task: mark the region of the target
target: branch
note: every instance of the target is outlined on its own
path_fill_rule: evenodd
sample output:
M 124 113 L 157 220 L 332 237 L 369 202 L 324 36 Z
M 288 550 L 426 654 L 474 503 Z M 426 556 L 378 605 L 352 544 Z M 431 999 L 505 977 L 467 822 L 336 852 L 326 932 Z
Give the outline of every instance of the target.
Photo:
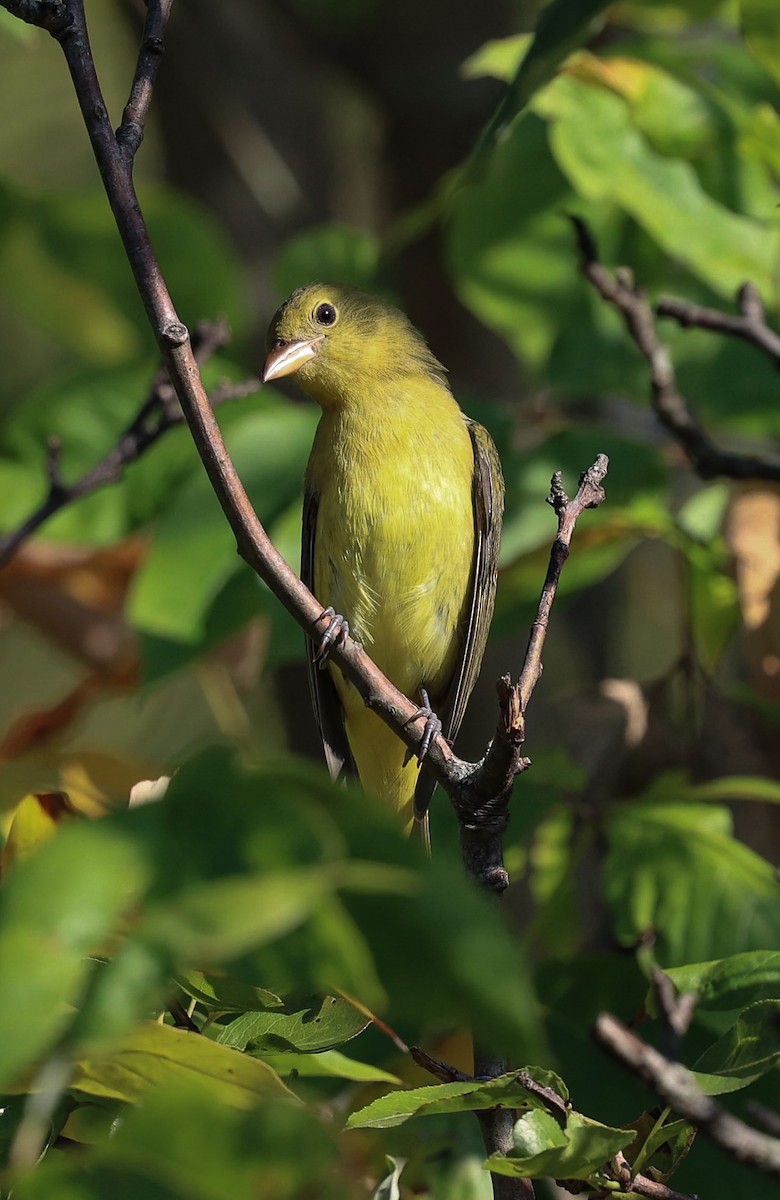
M 613 1170 L 616 1177 L 630 1193 L 648 1197 L 652 1200 L 698 1200 L 698 1197 L 680 1193 L 664 1184 L 641 1174 L 632 1174 L 630 1165 L 623 1154 L 619 1152 L 613 1163 Z
M 752 284 L 746 283 L 739 290 L 737 297 L 738 315 L 728 314 L 721 311 L 672 298 L 662 298 L 654 308 L 658 315 L 671 317 L 684 328 L 698 327 L 741 339 L 766 353 L 780 369 L 780 336 L 766 324 L 763 304 L 759 294 Z
M 229 456 L 201 380 L 187 330 L 175 311 L 148 233 L 133 183 L 133 157 L 141 138 L 171 0 L 149 0 L 145 38 L 119 135 L 112 132 L 90 48 L 83 0 L 42 0 L 35 5 L 12 0 L 0 0 L 7 9 L 48 29 L 59 42 L 65 56 L 98 167 L 137 286 L 179 402 L 212 485 L 236 539 L 238 552 L 312 639 L 320 640 L 331 620 L 274 547 L 254 511 Z M 514 777 L 529 765 L 519 754 L 524 740 L 524 712 L 540 667 L 541 648 L 564 552 L 556 566 L 552 561 L 531 643 L 533 681 L 524 669 L 522 685 L 511 685 L 507 679 L 499 684 L 501 713 L 496 737 L 482 763 L 474 765 L 458 759 L 441 736 L 433 740 L 426 761 L 452 799 L 460 822 L 464 863 L 476 880 L 495 891 L 502 891 L 509 881 L 502 860 L 502 835 L 508 819 L 508 801 Z M 417 707 L 392 685 L 357 643 L 348 638 L 331 648 L 331 658 L 354 685 L 365 702 L 414 751 L 418 750 L 425 732 L 425 718 L 417 715 Z M 559 537 L 552 558 L 568 543 L 573 525 L 564 533 L 559 512 Z M 56 494 L 62 482 L 51 477 L 51 491 Z
M 557 536 L 552 546 L 548 568 L 519 680 L 513 684 L 507 674 L 498 681 L 500 715 L 496 733 L 484 759 L 463 778 L 457 778 L 450 793 L 460 824 L 461 852 L 469 873 L 495 891 L 502 891 L 509 883 L 502 859 L 502 839 L 509 820 L 508 806 L 514 778 L 531 764 L 520 754 L 526 738 L 525 718 L 526 709 L 542 672 L 542 657 L 550 615 L 562 569 L 567 558 L 576 522 L 584 510 L 597 507 L 604 499 L 603 481 L 608 467 L 608 458 L 600 453 L 592 466 L 581 475 L 577 495 L 570 501 L 563 490 L 560 472 L 553 476 L 548 500 L 558 516 Z
M 620 312 L 635 344 L 647 362 L 650 372 L 652 405 L 661 423 L 686 452 L 693 468 L 702 479 L 724 476 L 729 478 L 780 481 L 780 461 L 759 455 L 743 454 L 721 449 L 698 423 L 677 385 L 675 370 L 667 347 L 658 337 L 653 310 L 643 289 L 636 287 L 629 268 L 621 267 L 613 275 L 599 260 L 595 242 L 589 229 L 579 217 L 572 217 L 581 258 L 581 272 L 600 295 Z M 701 324 L 745 339 L 773 354 L 768 347 L 774 344 L 780 352 L 780 339 L 764 326 L 761 333 L 762 319 L 757 316 L 757 295 L 747 284 L 741 291 L 742 319 L 719 314 L 717 324 L 713 310 L 703 309 L 673 301 L 662 301 L 658 311 L 683 321 L 680 313 L 686 312 L 690 324 Z
M 168 430 L 183 423 L 184 418 L 172 387 L 167 369 L 162 368 L 155 377 L 139 411 L 120 434 L 114 447 L 102 460 L 69 485 L 64 484 L 59 470 L 60 444 L 57 438 L 49 437 L 45 471 L 50 485 L 44 500 L 18 527 L 0 538 L 0 568 L 10 560 L 23 543 L 49 519 L 65 507 L 106 485 L 119 481 L 126 467 L 136 461 Z M 202 322 L 193 334 L 193 350 L 198 363 L 205 363 L 229 338 L 227 326 L 222 322 Z M 224 383 L 215 388 L 210 397 L 211 407 L 251 394 L 259 388 L 259 381 L 251 379 L 236 384 Z
M 672 1061 L 679 1061 L 682 1039 L 687 1032 L 693 1019 L 699 996 L 695 991 L 678 994 L 677 990 L 672 979 L 657 966 L 653 966 L 650 975 L 651 982 L 663 1020 L 661 1044 L 666 1056 Z
M 149 2 L 136 69 L 128 101 L 123 113 L 122 123 L 116 133 L 117 142 L 123 149 L 128 160 L 132 161 L 143 139 L 146 116 L 151 102 L 155 80 L 164 49 L 164 34 L 174 0 L 158 0 L 157 4 Z
M 666 1104 L 702 1131 L 738 1161 L 756 1167 L 766 1173 L 780 1175 L 780 1141 L 754 1129 L 719 1106 L 716 1101 L 702 1092 L 691 1073 L 680 1064 L 671 1061 L 637 1037 L 611 1014 L 602 1013 L 597 1020 L 595 1029 L 596 1039 L 622 1063 L 647 1082 Z

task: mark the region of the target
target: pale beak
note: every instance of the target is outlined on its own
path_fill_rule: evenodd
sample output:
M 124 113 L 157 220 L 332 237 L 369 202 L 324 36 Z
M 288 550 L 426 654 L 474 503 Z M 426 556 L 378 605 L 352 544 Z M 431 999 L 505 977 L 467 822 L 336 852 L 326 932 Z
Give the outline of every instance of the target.
M 315 357 L 324 339 L 324 334 L 311 339 L 288 342 L 280 342 L 269 353 L 265 361 L 263 372 L 263 382 L 265 382 L 293 374 L 305 363 Z

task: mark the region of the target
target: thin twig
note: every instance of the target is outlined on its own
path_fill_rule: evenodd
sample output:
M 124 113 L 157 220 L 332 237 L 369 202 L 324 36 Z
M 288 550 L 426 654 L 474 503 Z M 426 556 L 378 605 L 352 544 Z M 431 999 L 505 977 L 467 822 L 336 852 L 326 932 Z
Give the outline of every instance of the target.
M 43 501 L 18 527 L 0 538 L 0 568 L 8 562 L 24 542 L 53 516 L 67 506 L 105 486 L 119 481 L 125 469 L 136 461 L 170 429 L 183 423 L 184 419 L 171 384 L 167 369 L 163 368 L 157 373 L 139 410 L 121 433 L 115 444 L 106 456 L 71 484 L 65 484 L 60 473 L 60 440 L 50 436 L 47 445 L 46 471 L 49 487 Z M 228 340 L 228 328 L 223 322 L 201 322 L 193 333 L 193 347 L 196 359 L 202 365 Z M 211 407 L 215 407 L 230 400 L 241 398 L 258 390 L 260 381 L 250 379 L 235 384 L 227 382 L 218 385 L 210 394 Z
M 161 61 L 164 48 L 164 34 L 174 0 L 161 0 L 149 4 L 135 73 L 128 101 L 123 113 L 122 123 L 116 133 L 117 142 L 123 149 L 127 158 L 132 161 L 143 139 L 146 118 L 152 97 L 155 79 Z
M 653 408 L 661 423 L 684 449 L 696 473 L 704 479 L 722 476 L 730 478 L 780 481 L 780 461 L 759 455 L 737 453 L 719 448 L 695 418 L 677 384 L 676 375 L 668 348 L 658 337 L 654 313 L 644 290 L 636 286 L 630 270 L 622 266 L 613 274 L 599 261 L 596 245 L 590 230 L 580 218 L 573 217 L 572 221 L 577 237 L 582 273 L 600 295 L 620 312 L 633 341 L 649 366 Z M 721 321 L 720 330 L 759 344 L 756 337 L 757 321 L 752 290 L 748 291 L 747 310 L 738 330 L 735 325 L 737 318 Z M 767 350 L 770 339 L 766 337 L 763 348 Z M 667 315 L 679 315 L 669 311 L 666 301 Z M 703 321 L 703 313 L 712 311 L 699 309 Z
M 776 1138 L 780 1138 L 780 1113 L 767 1108 L 767 1107 L 756 1101 L 748 1101 L 746 1108 L 750 1115 L 770 1133 Z
M 469 872 L 495 892 L 504 890 L 509 882 L 502 858 L 502 840 L 509 818 L 508 806 L 514 778 L 531 764 L 521 753 L 526 737 L 525 712 L 542 670 L 542 656 L 552 607 L 577 520 L 584 510 L 597 507 L 604 499 L 603 483 L 608 467 L 608 458 L 601 453 L 580 478 L 578 492 L 573 500 L 569 500 L 562 488 L 560 472 L 553 476 L 548 500 L 558 516 L 558 528 L 519 680 L 514 684 L 508 675 L 498 680 L 499 718 L 495 736 L 481 764 L 449 791 L 459 819 L 461 851 Z
M 633 1174 L 629 1164 L 622 1153 L 618 1153 L 613 1161 L 613 1170 L 616 1177 L 626 1190 L 632 1193 L 648 1197 L 652 1200 L 699 1200 L 696 1195 L 679 1193 L 665 1184 L 641 1174 Z
M 646 1081 L 667 1105 L 702 1131 L 738 1161 L 751 1165 L 769 1174 L 780 1175 L 780 1141 L 754 1129 L 725 1110 L 699 1088 L 692 1074 L 680 1064 L 671 1061 L 641 1040 L 612 1015 L 604 1013 L 597 1018 L 595 1030 L 597 1040 L 621 1062 Z
M 732 314 L 673 298 L 663 298 L 656 303 L 655 310 L 658 315 L 671 317 L 684 328 L 696 327 L 738 338 L 759 349 L 768 355 L 776 366 L 780 368 L 780 336 L 766 324 L 764 308 L 758 291 L 752 284 L 746 283 L 739 290 L 737 297 L 738 314 Z
M 651 971 L 650 979 L 663 1020 L 662 1050 L 671 1061 L 679 1061 L 682 1041 L 692 1022 L 699 996 L 695 991 L 678 994 L 672 978 L 655 965 Z

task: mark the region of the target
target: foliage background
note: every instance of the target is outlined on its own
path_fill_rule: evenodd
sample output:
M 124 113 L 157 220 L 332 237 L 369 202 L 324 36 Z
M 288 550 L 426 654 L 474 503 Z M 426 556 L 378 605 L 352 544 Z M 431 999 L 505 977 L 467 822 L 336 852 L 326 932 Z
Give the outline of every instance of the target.
M 170 432 L 119 484 L 61 513 L 0 575 L 0 797 L 7 833 L 25 795 L 63 791 L 79 813 L 124 807 L 131 784 L 182 768 L 166 803 L 67 828 L 8 876 L 0 949 L 20 986 L 6 989 L 1 1088 L 77 1059 L 80 1074 L 40 1124 L 97 1147 L 88 1170 L 56 1147 L 18 1189 L 19 1196 L 134 1194 L 139 1171 L 147 1195 L 250 1195 L 257 1169 L 286 1197 L 333 1184 L 333 1195 L 368 1195 L 390 1153 L 410 1160 L 402 1180 L 438 1198 L 486 1195 L 476 1127 L 469 1114 L 430 1116 L 378 1134 L 336 1134 L 338 1118 L 388 1086 L 382 1072 L 423 1083 L 374 1028 L 349 1050 L 368 1074 L 355 1076 L 302 1054 L 343 1044 L 343 1027 L 316 1043 L 268 1042 L 268 1013 L 308 1011 L 299 997 L 341 988 L 376 1010 L 403 1036 L 469 1068 L 463 1026 L 564 1077 L 579 1111 L 623 1127 L 652 1101 L 593 1046 L 589 1028 L 602 1007 L 628 1019 L 643 1007 L 649 968 L 730 960 L 685 1042 L 689 1066 L 751 1009 L 762 1064 L 749 1088 L 723 1100 L 744 1114 L 749 1098 L 778 1109 L 776 1009 L 780 1003 L 777 791 L 780 648 L 776 596 L 780 502 L 774 486 L 697 481 L 648 410 L 646 370 L 619 322 L 580 280 L 568 213 L 586 217 L 609 264 L 628 263 L 649 291 L 725 306 L 750 278 L 773 313 L 777 303 L 780 43 L 768 3 L 615 4 L 562 75 L 542 89 L 472 177 L 456 176 L 527 47 L 536 7 L 490 0 L 453 18 L 446 3 L 179 2 L 137 171 L 155 243 L 183 320 L 226 314 L 234 342 L 207 370 L 211 383 L 259 371 L 268 316 L 292 287 L 316 277 L 349 278 L 399 301 L 449 368 L 459 402 L 493 431 L 505 462 L 508 501 L 495 632 L 459 749 L 479 754 L 495 722 L 494 678 L 519 664 L 553 529 L 543 498 L 555 468 L 570 482 L 602 449 L 611 456 L 607 503 L 579 526 L 529 723 L 533 770 L 519 782 L 508 845 L 510 934 L 459 880 L 453 817 L 440 799 L 433 827 L 439 858 L 429 870 L 376 813 L 330 793 L 321 767 L 286 755 L 316 755 L 297 630 L 240 563 L 185 429 Z M 0 474 L 4 527 L 13 528 L 44 495 L 45 438 L 59 436 L 66 479 L 100 459 L 140 404 L 156 358 L 57 50 L 46 36 L 0 13 L 0 146 Z M 242 1097 L 224 1097 L 200 1060 L 200 1084 L 160 1066 L 165 1055 L 146 1046 L 161 1093 L 128 1113 L 113 1140 L 100 1132 L 136 1094 L 115 1065 L 86 1070 L 166 999 L 170 974 L 181 974 L 220 1036 L 238 1011 L 266 1014 Z M 294 394 L 267 389 L 221 412 L 230 447 L 262 519 L 289 560 L 296 563 L 301 479 L 317 415 Z M 748 346 L 665 324 L 663 332 L 699 418 L 729 446 L 772 448 L 778 436 L 775 368 Z M 135 58 L 141 6 L 118 0 L 88 7 L 94 48 L 112 115 L 118 121 Z M 710 1196 L 769 1194 L 769 1185 L 698 1142 L 674 1184 Z M 223 969 L 242 991 L 233 1005 L 193 984 L 196 968 Z M 292 1070 L 313 1110 L 273 1102 Z M 9 1098 L 0 1143 L 11 1144 L 26 1108 Z M 46 816 L 28 806 L 32 841 Z

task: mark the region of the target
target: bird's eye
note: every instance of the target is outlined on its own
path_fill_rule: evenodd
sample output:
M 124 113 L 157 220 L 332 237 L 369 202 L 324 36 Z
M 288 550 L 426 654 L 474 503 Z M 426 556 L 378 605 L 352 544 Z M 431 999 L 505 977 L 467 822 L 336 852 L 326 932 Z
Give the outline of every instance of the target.
M 331 326 L 336 322 L 337 316 L 337 312 L 335 308 L 332 304 L 326 302 L 318 305 L 314 312 L 314 318 L 317 323 L 324 326 Z

